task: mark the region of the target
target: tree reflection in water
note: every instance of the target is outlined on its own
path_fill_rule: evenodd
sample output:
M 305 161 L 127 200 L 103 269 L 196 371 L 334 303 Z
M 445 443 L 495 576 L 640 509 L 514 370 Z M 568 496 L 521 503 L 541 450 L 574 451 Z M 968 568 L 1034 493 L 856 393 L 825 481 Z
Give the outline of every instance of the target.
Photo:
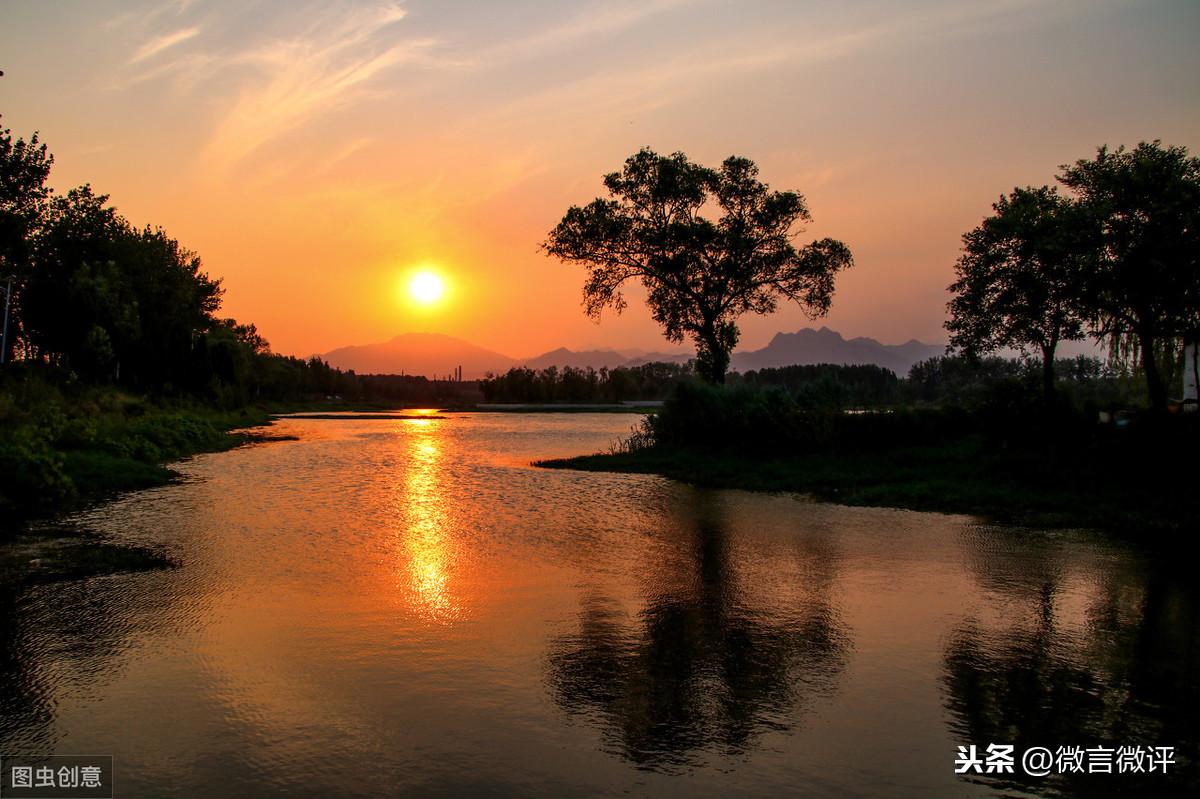
M 1079 796 L 1137 795 L 1148 796 L 1200 795 L 1200 623 L 1195 586 L 1181 568 L 1154 559 L 1114 558 L 1077 566 L 1087 586 L 1085 606 L 1073 616 L 1062 597 L 1069 569 L 1040 571 L 994 551 L 970 560 L 980 584 L 1005 593 L 1011 617 L 1004 626 L 968 619 L 950 633 L 944 657 L 944 688 L 953 730 L 962 744 L 1014 743 L 1018 753 L 1031 746 L 1058 747 L 1174 746 L 1177 763 L 1165 774 L 1076 774 L 1029 778 L 1020 769 L 1000 780 L 981 774 L 972 778 L 1002 789 L 1025 789 L 1040 795 Z M 1049 562 L 1072 564 L 1066 553 L 1059 552 Z
M 756 595 L 743 571 L 753 568 L 729 555 L 729 534 L 717 509 L 703 500 L 680 513 L 690 519 L 669 544 L 682 554 L 649 565 L 642 611 L 632 620 L 617 602 L 596 591 L 587 596 L 580 611 L 578 632 L 553 640 L 548 658 L 548 680 L 553 698 L 566 712 L 598 722 L 611 749 L 644 769 L 670 771 L 699 762 L 706 752 L 733 756 L 747 751 L 762 732 L 790 730 L 806 700 L 834 691 L 845 664 L 849 636 L 830 602 L 831 564 L 835 559 L 817 543 L 798 538 L 794 554 L 807 578 L 785 597 Z

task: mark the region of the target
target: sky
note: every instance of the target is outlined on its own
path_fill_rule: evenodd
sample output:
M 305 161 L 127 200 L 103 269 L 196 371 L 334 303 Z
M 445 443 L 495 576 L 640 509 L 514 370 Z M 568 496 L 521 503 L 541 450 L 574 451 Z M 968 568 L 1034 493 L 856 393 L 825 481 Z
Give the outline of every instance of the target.
M 18 136 L 40 131 L 56 158 L 51 182 L 58 191 L 89 182 L 135 224 L 160 226 L 203 257 L 206 271 L 224 281 L 224 314 L 255 323 L 277 352 L 306 355 L 410 332 L 443 332 L 519 358 L 557 347 L 669 348 L 634 290 L 627 312 L 592 323 L 581 311 L 582 268 L 547 259 L 538 246 L 568 207 L 602 195 L 601 178 L 643 146 L 714 165 L 733 153 L 754 159 L 770 186 L 804 193 L 814 218 L 797 242 L 831 235 L 851 246 L 856 266 L 839 276 L 831 314 L 819 321 L 848 336 L 939 342 L 961 234 L 979 223 L 999 195 L 1017 186 L 1052 182 L 1060 164 L 1091 156 L 1096 147 L 1159 139 L 1200 152 L 1200 7 L 1195 0 L 928 1 L 835 3 L 672 0 L 561 3 L 430 0 L 397 3 L 276 0 L 140 2 L 3 2 L 0 9 L 0 114 Z M 793 306 L 768 317 L 743 317 L 742 347 L 762 347 L 775 332 L 814 324 Z M 426 308 L 413 304 L 402 290 L 411 273 L 424 267 L 446 280 L 445 299 Z

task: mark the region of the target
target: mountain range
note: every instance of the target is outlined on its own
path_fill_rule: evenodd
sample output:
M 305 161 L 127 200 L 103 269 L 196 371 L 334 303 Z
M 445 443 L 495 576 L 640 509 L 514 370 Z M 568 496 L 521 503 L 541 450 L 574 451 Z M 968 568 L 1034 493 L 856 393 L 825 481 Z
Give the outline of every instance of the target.
M 501 373 L 515 366 L 543 369 L 550 366 L 601 369 L 659 361 L 683 363 L 695 355 L 691 351 L 649 352 L 634 350 L 599 349 L 576 351 L 560 348 L 528 358 L 514 358 L 450 336 L 431 333 L 408 333 L 374 344 L 343 347 L 320 355 L 330 365 L 364 374 L 405 374 L 444 377 L 452 374 L 461 365 L 464 379 L 480 378 L 489 373 Z M 762 349 L 734 351 L 730 368 L 739 372 L 772 367 L 823 363 L 846 364 L 873 364 L 890 369 L 900 375 L 906 375 L 914 363 L 943 353 L 943 346 L 913 340 L 897 345 L 884 344 L 872 338 L 862 337 L 848 339 L 827 327 L 802 329 L 792 333 L 777 333 L 768 345 Z

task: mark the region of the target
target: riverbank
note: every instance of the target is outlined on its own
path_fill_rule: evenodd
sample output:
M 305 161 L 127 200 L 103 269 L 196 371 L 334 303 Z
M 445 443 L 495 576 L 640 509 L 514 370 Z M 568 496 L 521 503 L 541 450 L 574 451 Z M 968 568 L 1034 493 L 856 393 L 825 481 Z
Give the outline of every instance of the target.
M 0 515 L 6 527 L 74 510 L 113 493 L 165 484 L 175 476 L 165 463 L 199 453 L 225 450 L 260 437 L 247 429 L 270 423 L 270 413 L 258 408 L 219 410 L 188 405 L 160 405 L 133 397 L 107 397 L 103 402 L 48 406 L 32 417 L 9 426 L 0 442 L 0 466 L 5 480 L 0 485 Z
M 178 476 L 167 464 L 202 452 L 220 451 L 271 436 L 253 429 L 270 423 L 269 411 L 255 407 L 224 410 L 181 401 L 157 401 L 112 390 L 87 390 L 69 394 L 52 386 L 30 382 L 8 390 L 2 397 L 3 427 L 0 431 L 0 584 L 7 587 L 103 574 L 161 568 L 173 565 L 162 553 L 107 542 L 75 527 L 55 525 L 54 519 L 123 492 L 167 484 Z
M 725 452 L 654 447 L 634 451 L 538 461 L 537 466 L 556 469 L 654 474 L 703 487 L 807 494 L 821 500 L 850 505 L 884 507 L 975 515 L 998 523 L 1047 528 L 1094 528 L 1138 536 L 1172 537 L 1186 533 L 1200 515 L 1200 501 L 1193 492 L 1177 491 L 1174 479 L 1167 484 L 1147 474 L 1135 475 L 1136 465 L 1097 461 L 1085 453 L 1072 454 L 997 450 L 981 436 L 973 435 L 930 446 L 911 446 L 847 452 L 814 452 L 802 455 L 752 457 Z
M 275 414 L 293 412 L 387 410 L 396 403 L 354 403 L 337 400 L 314 400 L 223 408 L 188 399 L 156 399 L 107 387 L 63 386 L 36 379 L 13 379 L 0 386 L 0 585 L 9 586 L 127 571 L 161 568 L 172 564 L 163 554 L 109 543 L 73 527 L 57 525 L 55 519 L 125 492 L 168 484 L 179 476 L 168 464 L 201 453 L 227 450 L 247 443 L 286 439 L 265 430 Z
M 193 399 L 152 398 L 107 387 L 61 386 L 35 379 L 11 380 L 0 388 L 0 538 L 23 530 L 28 522 L 70 512 L 120 492 L 167 484 L 176 474 L 165 464 L 200 453 L 226 450 L 249 442 L 279 438 L 262 431 L 276 414 L 304 412 L 393 411 L 397 403 L 351 402 L 340 400 L 312 400 L 253 404 L 228 409 Z

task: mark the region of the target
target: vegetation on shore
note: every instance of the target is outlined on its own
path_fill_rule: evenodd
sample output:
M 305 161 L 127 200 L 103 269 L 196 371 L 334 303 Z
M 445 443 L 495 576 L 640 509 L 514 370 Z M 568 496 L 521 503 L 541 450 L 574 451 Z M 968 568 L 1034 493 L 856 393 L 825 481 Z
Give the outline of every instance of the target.
M 0 520 L 7 524 L 34 515 L 71 510 L 90 500 L 114 492 L 162 484 L 172 479 L 172 472 L 162 464 L 196 453 L 226 449 L 254 437 L 250 432 L 229 432 L 267 423 L 270 414 L 263 408 L 248 406 L 222 410 L 196 401 L 152 399 L 105 387 L 82 385 L 64 386 L 29 376 L 9 378 L 0 387 Z
M 799 492 L 839 503 L 975 514 L 1000 522 L 1049 527 L 1091 527 L 1140 533 L 1185 531 L 1200 515 L 1200 499 L 1191 488 L 1189 454 L 1200 441 L 1200 415 L 1189 414 L 1162 419 L 1144 413 L 1125 425 L 1099 424 L 1067 402 L 1048 410 L 1037 403 L 1041 379 L 1034 367 L 1023 383 L 997 382 L 966 407 L 913 406 L 861 413 L 801 406 L 786 390 L 744 387 L 732 390 L 695 383 L 681 386 L 659 413 L 649 416 L 609 453 L 538 462 L 542 467 L 657 474 L 706 487 Z
M 1002 453 L 977 435 L 935 446 L 914 446 L 854 453 L 834 452 L 761 458 L 707 451 L 652 449 L 540 461 L 537 466 L 591 471 L 654 474 L 703 487 L 808 494 L 818 499 L 842 504 L 976 515 L 994 522 L 1044 528 L 1093 528 L 1140 534 L 1184 531 L 1200 514 L 1200 503 L 1184 494 L 1174 495 L 1170 505 L 1160 503 L 1166 493 L 1125 487 L 1112 492 L 1113 480 L 1093 481 L 1098 470 L 1089 468 L 1067 484 L 1061 480 L 1063 470 L 1090 463 L 1082 458 L 1070 464 L 1048 464 L 1035 453 Z
M 625 306 L 620 287 L 628 280 L 640 280 L 648 291 L 647 305 L 672 341 L 694 335 L 700 353 L 697 374 L 709 384 L 679 382 L 667 402 L 609 454 L 541 463 L 545 466 L 658 473 L 703 485 L 802 491 L 851 503 L 979 513 L 998 520 L 1043 525 L 1083 525 L 1119 529 L 1185 530 L 1200 514 L 1192 461 L 1200 440 L 1200 413 L 1169 414 L 1173 409 L 1195 410 L 1195 402 L 1172 403 L 1169 387 L 1185 375 L 1200 376 L 1200 159 L 1155 140 L 1129 149 L 1100 147 L 1094 157 L 1063 166 L 1058 188 L 1017 188 L 992 206 L 995 213 L 964 236 L 946 324 L 953 356 L 917 364 L 906 378 L 826 367 L 767 370 L 726 387 L 725 371 L 741 314 L 770 312 L 781 297 L 820 315 L 830 308 L 833 274 L 850 263 L 848 249 L 838 258 L 809 258 L 780 243 L 806 215 L 800 195 L 769 193 L 745 159 L 729 159 L 718 178 L 677 155 L 666 159 L 644 150 L 604 180 L 612 198 L 570 209 L 546 245 L 551 255 L 586 266 L 585 305 L 589 313 Z M 1060 343 L 1089 338 L 1107 345 L 1109 362 L 1058 359 Z M 715 224 L 698 215 L 709 186 L 717 186 L 725 215 Z M 1020 361 L 985 356 L 1007 348 L 1023 353 Z M 1141 398 L 1130 392 L 1133 378 L 1146 385 Z M 809 285 L 779 280 L 781 265 L 789 279 L 804 277 Z

